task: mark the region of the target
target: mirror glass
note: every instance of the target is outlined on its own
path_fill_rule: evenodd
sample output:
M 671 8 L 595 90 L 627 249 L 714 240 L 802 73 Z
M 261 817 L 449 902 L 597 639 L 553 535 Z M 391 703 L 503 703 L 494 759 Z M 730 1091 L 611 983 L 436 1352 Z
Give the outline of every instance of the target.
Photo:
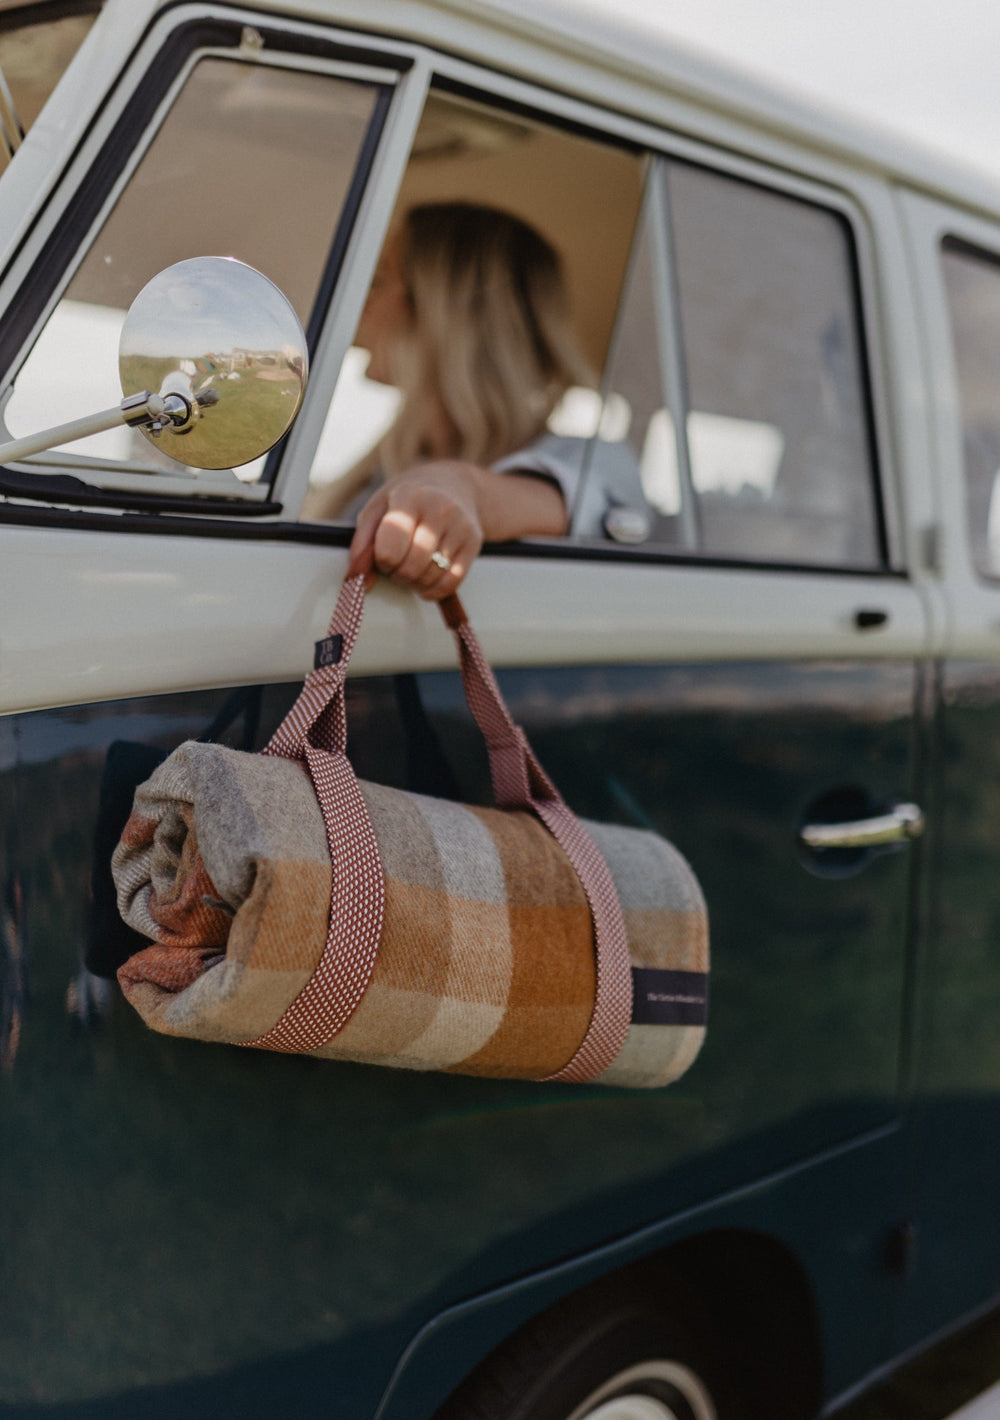
M 180 428 L 167 427 L 157 434 L 141 430 L 158 449 L 187 466 L 221 470 L 250 462 L 270 449 L 292 425 L 305 391 L 308 363 L 305 336 L 295 311 L 280 290 L 257 270 L 230 257 L 199 257 L 182 261 L 157 274 L 139 293 L 125 318 L 119 346 L 119 373 L 125 397 L 142 392 L 182 395 L 192 409 L 191 418 Z

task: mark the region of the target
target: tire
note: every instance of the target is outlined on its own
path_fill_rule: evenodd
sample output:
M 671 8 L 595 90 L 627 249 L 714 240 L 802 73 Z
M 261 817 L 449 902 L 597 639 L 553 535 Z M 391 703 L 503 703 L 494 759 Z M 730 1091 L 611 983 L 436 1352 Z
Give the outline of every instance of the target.
M 532 1320 L 509 1338 L 472 1373 L 438 1413 L 434 1420 L 743 1420 L 729 1367 L 713 1342 L 710 1317 L 683 1281 L 636 1271 L 588 1287 Z

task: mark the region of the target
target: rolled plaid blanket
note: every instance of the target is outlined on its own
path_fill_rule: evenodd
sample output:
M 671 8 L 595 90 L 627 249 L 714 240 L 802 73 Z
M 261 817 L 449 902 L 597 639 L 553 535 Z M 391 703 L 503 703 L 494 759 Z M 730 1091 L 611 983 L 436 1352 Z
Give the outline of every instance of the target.
M 556 1072 L 575 1052 L 586 1030 L 594 1002 L 595 972 L 592 918 L 582 885 L 559 844 L 532 814 L 467 806 L 360 781 L 383 861 L 386 916 L 368 989 L 344 1028 L 313 1054 L 398 1067 L 534 1079 Z M 137 792 L 132 814 L 112 863 L 125 921 L 157 943 L 131 958 L 118 974 L 124 993 L 150 1026 L 166 1033 L 240 1044 L 265 1035 L 311 977 L 327 939 L 331 866 L 324 821 L 304 764 L 191 741 L 180 747 Z M 619 892 L 633 969 L 633 1015 L 623 1049 L 599 1082 L 627 1086 L 661 1086 L 678 1077 L 693 1060 L 703 1039 L 708 948 L 706 915 L 699 887 L 685 860 L 667 841 L 647 831 L 588 823 Z
M 358 575 L 344 581 L 328 635 L 297 700 L 260 756 L 200 742 L 183 744 L 137 789 L 133 812 L 112 861 L 120 911 L 130 926 L 155 941 L 118 970 L 124 992 L 150 1026 L 165 1033 L 400 1067 L 484 1075 L 652 1087 L 676 1079 L 697 1055 L 705 1032 L 708 953 L 706 912 L 697 881 L 675 848 L 651 832 L 579 822 L 549 780 L 505 706 L 498 684 L 455 596 L 440 605 L 455 634 L 469 706 L 487 744 L 497 809 L 482 809 L 357 781 L 347 758 L 343 685 L 364 604 L 364 578 Z

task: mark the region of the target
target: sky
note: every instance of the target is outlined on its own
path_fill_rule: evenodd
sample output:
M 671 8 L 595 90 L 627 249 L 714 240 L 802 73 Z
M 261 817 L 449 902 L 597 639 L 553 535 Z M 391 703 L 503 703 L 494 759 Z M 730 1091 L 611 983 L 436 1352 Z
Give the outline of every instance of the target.
M 560 0 L 565 6 L 597 11 L 674 38 L 804 94 L 831 103 L 858 118 L 875 121 L 1000 179 L 1000 0 L 605 0 Z

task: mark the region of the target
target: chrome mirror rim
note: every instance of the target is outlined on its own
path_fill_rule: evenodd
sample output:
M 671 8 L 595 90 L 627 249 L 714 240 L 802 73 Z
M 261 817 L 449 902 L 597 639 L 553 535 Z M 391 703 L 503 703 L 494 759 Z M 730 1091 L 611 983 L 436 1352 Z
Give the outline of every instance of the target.
M 270 450 L 288 431 L 301 406 L 308 376 L 308 353 L 304 332 L 293 307 L 278 287 L 258 270 L 232 257 L 206 256 L 185 259 L 158 273 L 138 294 L 127 313 L 119 344 L 119 375 L 125 400 L 146 391 L 163 398 L 170 413 L 135 426 L 162 452 L 190 467 L 221 470 L 247 464 Z

